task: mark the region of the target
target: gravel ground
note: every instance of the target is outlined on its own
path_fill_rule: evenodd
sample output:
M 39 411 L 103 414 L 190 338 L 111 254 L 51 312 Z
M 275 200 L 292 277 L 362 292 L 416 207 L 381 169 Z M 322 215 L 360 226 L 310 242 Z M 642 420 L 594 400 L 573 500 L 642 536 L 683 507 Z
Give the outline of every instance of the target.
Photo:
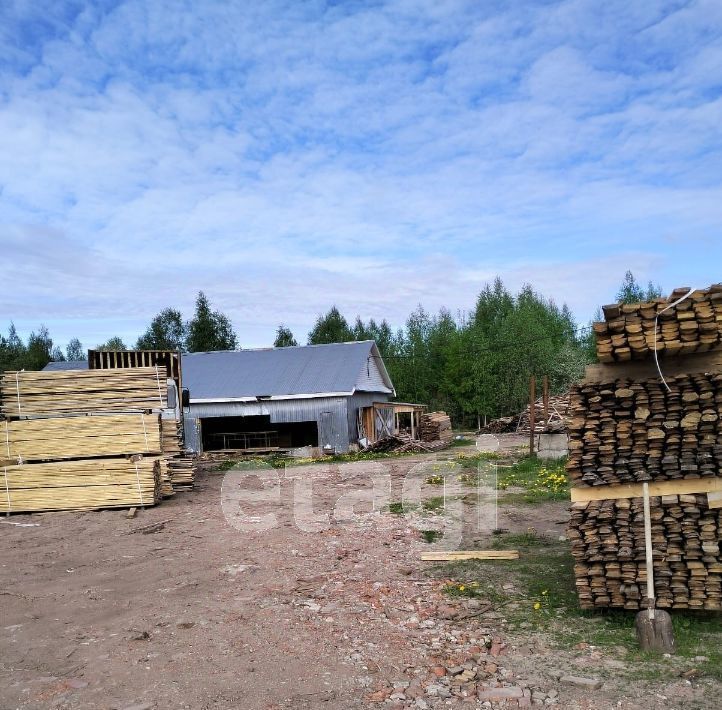
M 508 637 L 500 615 L 476 599 L 450 598 L 442 592 L 446 583 L 419 561 L 420 551 L 429 549 L 418 532 L 444 523 L 444 517 L 418 510 L 406 516 L 388 513 L 387 502 L 400 499 L 402 479 L 420 480 L 440 461 L 421 456 L 387 461 L 304 467 L 269 473 L 265 485 L 248 474 L 201 472 L 197 491 L 176 496 L 128 521 L 124 511 L 19 515 L 3 521 L 1 602 L 2 612 L 0 708 L 147 708 L 399 708 L 556 706 L 562 708 L 622 708 L 717 707 L 719 686 L 673 678 L 631 682 L 620 657 L 587 646 L 564 652 L 550 648 L 542 637 Z M 566 504 L 551 503 L 533 507 L 503 507 L 496 523 L 515 532 L 534 526 L 541 534 L 562 534 Z M 468 500 L 457 510 L 462 544 L 484 540 L 489 530 L 478 530 L 479 512 Z M 145 534 L 140 528 L 165 520 L 161 529 Z

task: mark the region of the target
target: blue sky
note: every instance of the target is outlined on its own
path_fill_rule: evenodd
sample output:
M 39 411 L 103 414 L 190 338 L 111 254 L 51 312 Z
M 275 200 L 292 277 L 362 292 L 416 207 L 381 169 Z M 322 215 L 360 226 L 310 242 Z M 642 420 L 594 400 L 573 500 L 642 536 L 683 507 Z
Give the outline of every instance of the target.
M 80 3 L 55 0 L 5 0 L 0 6 L 0 239 L 3 256 L 0 328 L 13 319 L 24 336 L 42 321 L 60 344 L 77 335 L 89 347 L 117 333 L 131 343 L 156 312 L 171 304 L 189 315 L 198 289 L 231 317 L 243 346 L 268 345 L 281 321 L 303 340 L 316 315 L 336 303 L 345 314 L 386 319 L 398 326 L 419 301 L 429 308 L 469 309 L 482 285 L 498 273 L 514 290 L 528 281 L 547 296 L 569 304 L 581 322 L 612 297 L 626 269 L 669 290 L 680 285 L 704 286 L 722 280 L 722 4 L 717 0 L 653 2 L 398 0 L 388 2 L 178 1 Z

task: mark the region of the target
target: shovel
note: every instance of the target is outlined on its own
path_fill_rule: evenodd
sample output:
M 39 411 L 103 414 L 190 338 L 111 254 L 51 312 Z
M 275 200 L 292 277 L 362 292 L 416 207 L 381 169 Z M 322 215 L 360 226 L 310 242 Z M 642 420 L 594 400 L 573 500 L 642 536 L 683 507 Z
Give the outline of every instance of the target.
M 649 490 L 648 482 L 643 482 L 643 500 L 646 564 L 647 590 L 647 609 L 638 612 L 635 621 L 636 636 L 642 650 L 663 653 L 675 653 L 675 643 L 672 622 L 670 614 L 663 610 L 656 609 L 654 579 Z

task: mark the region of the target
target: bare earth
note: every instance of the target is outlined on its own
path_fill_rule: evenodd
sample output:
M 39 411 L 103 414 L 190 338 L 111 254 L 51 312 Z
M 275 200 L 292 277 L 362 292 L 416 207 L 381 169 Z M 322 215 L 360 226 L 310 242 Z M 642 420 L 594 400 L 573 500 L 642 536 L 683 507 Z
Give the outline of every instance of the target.
M 400 500 L 401 480 L 410 469 L 417 480 L 436 464 L 433 456 L 386 461 L 294 468 L 264 486 L 256 479 L 234 474 L 226 479 L 226 494 L 242 494 L 245 519 L 221 505 L 222 473 L 202 472 L 197 491 L 179 495 L 129 521 L 123 511 L 15 515 L 3 522 L 0 659 L 2 663 L 0 708 L 194 708 L 247 708 L 490 707 L 483 693 L 499 687 L 511 700 L 493 702 L 494 708 L 550 704 L 562 708 L 718 707 L 719 687 L 711 683 L 692 684 L 675 677 L 653 681 L 630 681 L 619 661 L 593 649 L 554 651 L 541 636 L 509 637 L 499 614 L 482 615 L 468 599 L 449 598 L 441 592 L 445 583 L 418 555 L 428 549 L 417 531 L 439 522 L 383 511 L 377 485 L 376 511 L 371 502 L 371 476 L 392 475 L 391 501 Z M 544 535 L 562 535 L 567 505 L 553 503 L 534 507 L 504 507 L 497 525 L 521 532 L 532 526 Z M 463 544 L 489 539 L 473 527 L 478 511 L 463 506 Z M 294 480 L 296 503 L 313 483 L 313 517 L 293 521 Z M 559 682 L 560 673 L 603 679 L 602 689 L 590 690 Z M 228 521 L 262 526 L 268 513 L 276 515 L 276 524 L 264 531 L 239 530 Z M 163 529 L 146 534 L 138 529 L 165 520 Z

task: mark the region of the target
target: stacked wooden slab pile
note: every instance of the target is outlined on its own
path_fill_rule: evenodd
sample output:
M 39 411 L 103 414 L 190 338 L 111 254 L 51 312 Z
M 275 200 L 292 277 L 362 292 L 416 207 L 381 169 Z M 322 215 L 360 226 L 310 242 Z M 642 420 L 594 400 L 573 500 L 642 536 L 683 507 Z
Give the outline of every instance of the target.
M 164 381 L 160 382 L 155 368 L 137 368 L 125 370 L 36 372 L 5 372 L 0 380 L 0 409 L 7 419 L 0 425 L 2 470 L 0 482 L 0 512 L 27 512 L 155 505 L 160 500 L 162 451 L 159 409 L 166 406 L 167 390 Z
M 190 489 L 194 486 L 195 466 L 194 459 L 185 453 L 182 446 L 182 436 L 181 425 L 173 419 L 162 419 L 161 424 L 163 453 L 167 461 L 168 479 L 171 494 L 176 490 Z
M 588 366 L 585 381 L 572 389 L 568 472 L 572 482 L 572 508 L 568 536 L 571 540 L 579 598 L 582 608 L 621 607 L 634 610 L 646 607 L 646 574 L 642 482 L 649 484 L 656 604 L 661 608 L 722 609 L 722 476 L 722 346 L 707 351 L 659 360 L 666 387 L 651 356 L 645 361 Z
M 694 291 L 689 298 L 670 308 L 670 305 L 690 291 L 685 288 L 675 290 L 668 299 L 661 299 L 639 304 L 615 304 L 603 307 L 605 321 L 593 325 L 597 343 L 597 352 L 600 362 L 619 362 L 647 358 L 656 349 L 659 356 L 674 356 L 706 351 L 719 346 L 722 342 L 722 284 L 716 284 L 707 289 Z M 655 334 L 655 320 L 657 325 Z
M 419 437 L 421 441 L 428 442 L 433 442 L 440 441 L 448 443 L 453 439 L 453 433 L 450 418 L 444 411 L 437 412 L 423 413 L 421 419 Z

